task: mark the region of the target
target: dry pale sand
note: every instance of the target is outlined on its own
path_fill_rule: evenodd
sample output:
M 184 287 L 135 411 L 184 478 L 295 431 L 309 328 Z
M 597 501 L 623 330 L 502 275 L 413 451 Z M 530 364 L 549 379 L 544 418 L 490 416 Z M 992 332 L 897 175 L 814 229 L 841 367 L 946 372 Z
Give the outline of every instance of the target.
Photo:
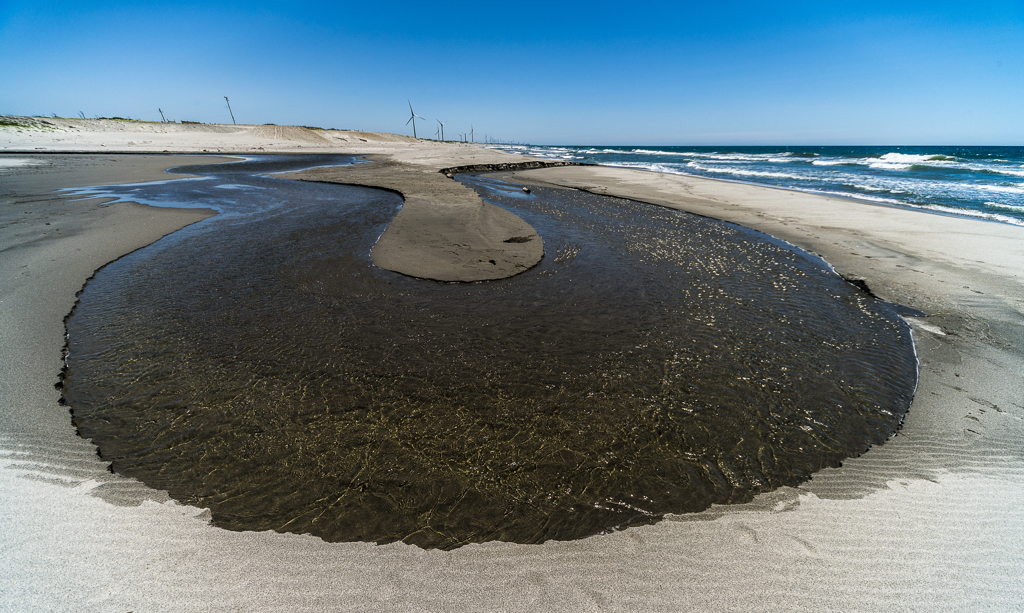
M 925 311 L 932 316 L 912 321 L 921 361 L 921 383 L 902 432 L 891 441 L 797 488 L 783 488 L 747 504 L 667 519 L 654 525 L 581 540 L 532 546 L 489 543 L 441 553 L 404 545 L 330 544 L 308 536 L 230 532 L 208 526 L 208 515 L 107 471 L 89 442 L 76 437 L 54 388 L 63 340 L 61 320 L 93 268 L 206 214 L 86 201 L 71 202 L 51 192 L 53 187 L 165 178 L 158 170 L 185 162 L 151 157 L 61 156 L 59 164 L 16 165 L 30 155 L 0 155 L 0 444 L 0 543 L 0 611 L 683 611 L 1009 611 L 1024 608 L 1024 493 L 1022 348 L 1024 344 L 1024 229 L 743 185 L 606 169 L 547 169 L 516 174 L 516 180 L 619 194 L 723 218 L 766 231 L 821 254 L 846 275 L 862 278 L 879 294 Z M 469 147 L 377 141 L 324 147 L 317 151 L 386 153 L 411 164 L 438 165 L 507 161 L 507 157 Z M 31 140 L 0 127 L 0 150 L 121 148 L 137 152 L 121 133 L 52 131 Z M 203 142 L 178 147 L 232 149 L 222 132 L 209 132 Z M 251 133 L 243 146 L 266 144 Z
M 444 159 L 446 166 L 507 162 L 511 157 L 507 154 L 482 148 L 474 144 L 420 140 L 395 134 L 341 130 L 326 130 L 292 126 L 201 124 L 167 124 L 151 122 L 136 122 L 47 118 L 31 118 L 0 115 L 0 152 L 86 152 L 211 153 L 257 153 L 262 152 L 387 154 L 401 162 L 432 164 Z

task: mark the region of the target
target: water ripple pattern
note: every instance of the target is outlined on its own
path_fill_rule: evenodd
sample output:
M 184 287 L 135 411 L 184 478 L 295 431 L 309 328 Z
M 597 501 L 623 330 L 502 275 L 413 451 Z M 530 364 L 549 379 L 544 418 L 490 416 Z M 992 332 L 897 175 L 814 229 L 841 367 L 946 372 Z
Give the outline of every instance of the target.
M 232 210 L 252 213 L 213 217 L 107 266 L 90 282 L 68 324 L 69 350 L 64 393 L 80 433 L 94 442 L 113 469 L 211 512 L 214 524 L 231 529 L 309 533 L 331 541 L 403 542 L 444 550 L 491 539 L 524 543 L 580 538 L 722 503 L 748 501 L 757 493 L 802 481 L 893 436 L 911 402 L 917 365 L 909 330 L 894 308 L 845 283 L 819 260 L 753 231 L 651 205 L 563 190 L 535 189 L 531 195 L 486 177 L 464 179 L 492 202 L 508 208 L 538 229 L 550 251 L 537 268 L 511 279 L 479 284 L 443 284 L 409 278 L 372 267 L 368 251 L 401 204 L 397 195 L 362 188 L 289 182 L 246 175 L 243 162 L 226 175 L 210 166 L 193 170 L 210 178 L 163 185 L 165 199 L 192 203 L 191 188 L 233 197 Z

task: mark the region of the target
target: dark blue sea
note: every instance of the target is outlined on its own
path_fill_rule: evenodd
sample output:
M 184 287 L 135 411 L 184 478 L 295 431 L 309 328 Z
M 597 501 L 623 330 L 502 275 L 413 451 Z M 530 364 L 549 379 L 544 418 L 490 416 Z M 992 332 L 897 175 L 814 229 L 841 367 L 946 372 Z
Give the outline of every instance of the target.
M 767 185 L 806 192 L 851 197 L 878 203 L 964 216 L 1024 226 L 1024 147 L 945 147 L 871 146 L 737 147 L 571 146 L 493 145 L 497 149 L 536 156 Z

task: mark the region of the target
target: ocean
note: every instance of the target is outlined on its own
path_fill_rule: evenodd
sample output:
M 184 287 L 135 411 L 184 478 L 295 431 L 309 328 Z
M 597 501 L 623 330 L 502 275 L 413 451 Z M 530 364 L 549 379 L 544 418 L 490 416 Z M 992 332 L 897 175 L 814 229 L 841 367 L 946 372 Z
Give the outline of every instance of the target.
M 490 145 L 495 149 L 553 159 L 568 160 L 773 186 L 805 192 L 856 198 L 872 202 L 1024 226 L 1024 147 L 1000 147 L 818 146 L 784 147 L 748 146 L 740 147 L 568 146 Z

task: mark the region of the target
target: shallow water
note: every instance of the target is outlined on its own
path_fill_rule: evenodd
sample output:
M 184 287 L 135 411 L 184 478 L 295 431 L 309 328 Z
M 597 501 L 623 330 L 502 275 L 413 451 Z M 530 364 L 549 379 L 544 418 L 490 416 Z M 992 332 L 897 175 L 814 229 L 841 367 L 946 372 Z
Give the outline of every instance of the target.
M 535 269 L 511 279 L 480 284 L 444 284 L 409 278 L 372 267 L 368 252 L 401 203 L 394 194 L 368 189 L 248 177 L 245 162 L 216 178 L 158 185 L 164 202 L 200 202 L 216 196 L 223 213 L 107 266 L 89 284 L 68 324 L 69 353 L 64 393 L 81 434 L 93 440 L 114 469 L 189 503 L 211 508 L 215 524 L 226 528 L 310 533 L 331 541 L 405 542 L 442 549 L 491 540 L 523 542 L 579 538 L 721 503 L 746 501 L 759 492 L 795 484 L 892 436 L 911 401 L 917 369 L 909 331 L 894 307 L 860 292 L 806 254 L 745 229 L 650 205 L 568 191 L 535 189 L 531 196 L 488 178 L 463 179 L 531 223 L 545 240 L 547 256 Z M 296 161 L 279 156 L 259 161 L 261 173 Z M 223 168 L 204 166 L 189 171 L 217 175 Z

